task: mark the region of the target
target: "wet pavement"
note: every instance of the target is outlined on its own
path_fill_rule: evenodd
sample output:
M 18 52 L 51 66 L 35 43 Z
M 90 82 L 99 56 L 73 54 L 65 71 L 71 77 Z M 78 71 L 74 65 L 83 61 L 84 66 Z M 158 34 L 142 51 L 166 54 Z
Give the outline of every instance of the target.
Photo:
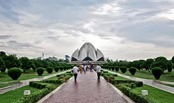
M 129 76 L 122 74 L 111 71 L 108 72 L 110 72 L 118 75 L 119 76 L 132 80 L 137 81 L 142 81 L 144 84 L 157 88 L 168 92 L 174 94 L 174 88 L 172 87 L 161 84 L 160 84 L 158 80 L 154 80 L 146 79 L 135 77 Z M 172 82 L 164 82 L 164 81 L 162 82 L 167 84 L 168 83 L 172 84 Z
M 100 81 L 97 80 L 97 76 L 95 72 L 87 72 L 86 74 L 82 73 L 83 74 L 78 74 L 77 81 L 77 83 L 74 82 L 74 78 L 72 78 L 64 85 L 57 91 L 43 102 L 41 103 L 129 103 L 118 93 L 117 93 L 102 77 Z
M 61 74 L 66 72 L 67 71 L 62 71 L 64 72 L 61 72 L 53 74 L 47 76 L 36 78 L 25 80 L 20 81 L 20 82 L 10 86 L 3 88 L 0 89 L 0 94 L 2 94 L 11 90 L 14 90 L 20 88 L 24 86 L 29 85 L 29 82 L 32 81 L 39 81 L 53 77 L 57 75 L 57 74 Z M 69 70 L 68 69 L 68 71 L 69 71 Z

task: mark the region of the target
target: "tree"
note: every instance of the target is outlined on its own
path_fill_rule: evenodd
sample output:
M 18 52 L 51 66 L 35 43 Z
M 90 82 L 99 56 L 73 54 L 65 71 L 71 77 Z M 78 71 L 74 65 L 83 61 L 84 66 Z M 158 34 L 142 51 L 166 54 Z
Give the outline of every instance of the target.
M 167 69 L 167 64 L 166 66 L 167 62 L 163 61 L 156 61 L 152 63 L 151 68 L 158 67 L 162 68 L 163 72 Z
M 157 78 L 157 80 L 161 77 L 163 70 L 159 67 L 154 67 L 156 68 L 152 68 L 152 73 L 156 80 Z
M 151 65 L 154 61 L 155 60 L 150 58 L 146 60 L 145 63 L 145 69 L 149 71 L 150 71 L 150 69 Z
M 31 62 L 30 61 L 27 57 L 23 57 L 19 59 L 21 63 L 21 68 L 22 68 L 24 72 L 30 69 L 31 67 Z
M 0 51 L 0 57 L 6 56 L 6 53 L 4 51 Z
M 172 72 L 172 67 L 173 69 L 172 65 L 172 62 L 170 61 L 169 60 L 166 64 L 168 72 Z
M 5 72 L 6 68 L 5 67 L 5 63 L 2 58 L 1 56 L 0 59 L 0 68 L 1 72 Z
M 167 57 L 159 56 L 161 57 L 157 57 L 155 60 L 155 62 L 161 61 L 165 62 L 169 61 L 165 58 Z
M 138 62 L 140 69 L 146 68 L 145 67 L 145 62 L 147 61 L 143 60 L 139 60 Z
M 171 60 L 172 62 L 173 64 L 174 62 L 174 55 Z
M 18 58 L 14 55 L 8 55 L 10 56 L 5 56 L 4 59 L 6 67 L 9 69 L 13 67 L 20 67 L 21 65 L 21 63 Z

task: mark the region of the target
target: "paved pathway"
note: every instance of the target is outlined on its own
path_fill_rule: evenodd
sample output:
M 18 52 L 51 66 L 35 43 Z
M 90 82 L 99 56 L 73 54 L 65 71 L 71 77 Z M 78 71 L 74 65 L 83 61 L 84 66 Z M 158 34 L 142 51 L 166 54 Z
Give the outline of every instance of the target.
M 61 74 L 67 71 L 62 71 L 64 72 L 61 72 L 53 74 L 47 76 L 36 78 L 25 80 L 23 80 L 16 84 L 3 88 L 0 89 L 0 94 L 2 94 L 11 90 L 15 90 L 16 89 L 30 84 L 28 83 L 31 81 L 39 81 L 53 77 L 57 75 L 57 74 Z
M 118 75 L 119 76 L 132 80 L 137 81 L 142 81 L 144 84 L 157 88 L 168 92 L 174 94 L 174 88 L 169 86 L 168 86 L 158 83 L 159 81 L 154 80 L 146 79 L 135 77 L 129 76 L 122 74 L 111 71 L 108 72 L 110 72 Z
M 71 79 L 57 91 L 47 99 L 43 102 L 41 103 L 128 103 L 125 99 L 116 92 L 102 77 L 99 83 L 97 80 L 97 77 L 95 72 L 88 72 L 85 74 L 79 74 L 78 76 L 77 83 L 74 82 L 74 78 Z

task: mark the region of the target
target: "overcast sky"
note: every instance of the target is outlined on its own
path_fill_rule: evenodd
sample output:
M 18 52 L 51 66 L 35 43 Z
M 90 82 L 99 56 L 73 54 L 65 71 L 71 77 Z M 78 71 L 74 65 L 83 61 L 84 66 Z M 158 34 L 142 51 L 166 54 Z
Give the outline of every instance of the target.
M 91 42 L 94 46 L 102 51 L 106 58 L 108 57 L 114 60 L 118 59 L 127 60 L 131 60 L 153 58 L 159 56 L 166 56 L 169 60 L 174 54 L 174 0 L 0 0 L 0 51 L 4 51 L 10 54 L 16 54 L 21 57 L 22 56 L 26 56 L 32 58 L 38 57 L 42 55 L 42 51 L 46 57 L 51 56 L 55 56 L 59 58 L 63 58 L 66 54 L 71 56 L 74 51 L 82 46 L 86 42 Z

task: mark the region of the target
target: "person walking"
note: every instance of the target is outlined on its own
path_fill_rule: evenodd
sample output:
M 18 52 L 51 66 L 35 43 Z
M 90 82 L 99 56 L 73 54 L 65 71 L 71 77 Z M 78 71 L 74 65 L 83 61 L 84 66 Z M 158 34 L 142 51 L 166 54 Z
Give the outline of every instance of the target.
M 79 70 L 77 66 L 74 66 L 72 70 L 72 71 L 74 75 L 74 79 L 76 83 L 77 76 L 78 74 L 78 70 Z
M 84 64 L 83 69 L 83 70 L 85 74 L 87 70 L 86 71 L 87 66 L 85 65 Z
M 79 65 L 79 70 L 81 75 L 83 70 L 83 69 L 82 65 Z
M 101 67 L 98 65 L 97 64 L 96 69 L 98 80 L 100 80 L 101 71 Z

